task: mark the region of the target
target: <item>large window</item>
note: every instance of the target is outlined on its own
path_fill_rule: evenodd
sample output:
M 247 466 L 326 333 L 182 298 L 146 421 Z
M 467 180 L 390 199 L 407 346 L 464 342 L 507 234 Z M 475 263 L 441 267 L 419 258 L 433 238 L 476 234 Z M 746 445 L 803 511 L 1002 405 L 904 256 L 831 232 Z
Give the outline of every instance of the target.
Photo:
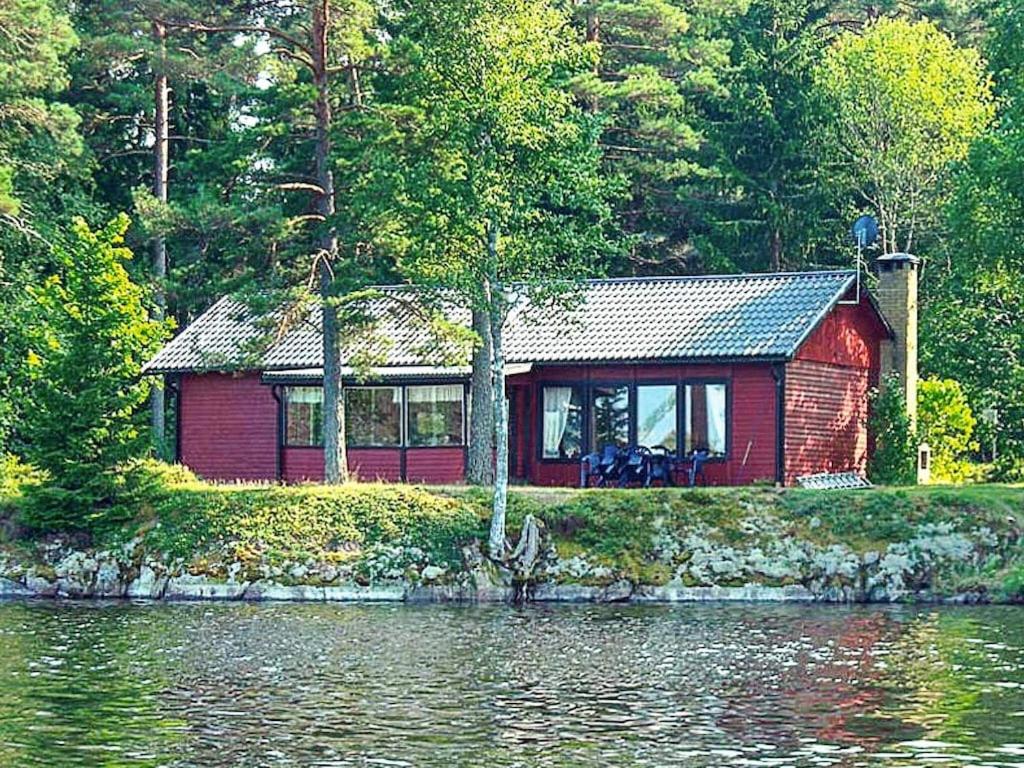
M 726 384 L 692 384 L 685 387 L 685 399 L 686 407 L 685 452 L 689 453 L 695 450 L 707 450 L 713 455 L 724 455 L 726 451 Z
M 583 402 L 582 389 L 577 386 L 549 386 L 543 388 L 543 459 L 575 459 L 581 456 L 583 442 Z
M 649 447 L 662 446 L 673 452 L 677 449 L 677 387 L 673 385 L 646 385 L 637 387 L 637 444 Z
M 348 446 L 367 447 L 396 447 L 401 445 L 401 429 L 402 391 L 400 387 L 359 387 L 346 390 L 346 422 L 347 442 Z
M 454 385 L 414 386 L 407 387 L 408 433 L 408 444 L 413 447 L 462 445 L 463 441 L 464 407 L 464 387 L 460 384 Z
M 286 415 L 286 444 L 292 446 L 321 446 L 323 442 L 322 424 L 323 414 L 323 390 L 319 387 L 287 387 L 285 391 Z
M 630 388 L 626 386 L 596 386 L 592 389 L 591 406 L 591 431 L 594 450 L 601 451 L 606 446 L 628 447 L 630 437 Z

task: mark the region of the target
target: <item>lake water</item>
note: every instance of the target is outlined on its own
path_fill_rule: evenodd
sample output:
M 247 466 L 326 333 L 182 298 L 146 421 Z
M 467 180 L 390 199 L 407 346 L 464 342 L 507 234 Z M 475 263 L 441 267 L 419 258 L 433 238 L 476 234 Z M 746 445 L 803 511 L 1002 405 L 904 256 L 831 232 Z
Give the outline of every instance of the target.
M 1024 766 L 1024 608 L 897 609 L 728 605 L 561 607 L 452 607 L 202 604 L 86 604 L 0 603 L 0 766 L 665 766 Z

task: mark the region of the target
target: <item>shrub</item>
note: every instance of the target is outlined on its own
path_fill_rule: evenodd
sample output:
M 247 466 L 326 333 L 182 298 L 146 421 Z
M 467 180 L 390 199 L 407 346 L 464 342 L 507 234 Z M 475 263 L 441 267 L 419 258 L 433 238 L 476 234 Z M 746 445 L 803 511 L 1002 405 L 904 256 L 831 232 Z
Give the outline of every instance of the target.
M 931 476 L 934 481 L 960 483 L 970 479 L 976 474 L 973 466 L 967 458 L 970 452 L 977 450 L 978 446 L 973 438 L 976 422 L 966 396 L 959 383 L 954 380 L 930 378 L 920 382 L 918 393 L 918 434 L 921 441 L 928 444 L 931 450 Z
M 447 562 L 454 566 L 461 562 L 461 546 L 484 534 L 483 520 L 467 502 L 441 497 L 415 487 L 378 484 L 355 484 L 340 486 L 211 485 L 200 483 L 164 485 L 163 490 L 140 499 L 137 509 L 140 518 L 153 517 L 156 523 L 147 534 L 150 545 L 164 552 L 187 558 L 216 547 L 232 547 L 239 553 L 276 559 L 299 559 L 331 552 L 343 552 L 379 543 L 411 543 L 430 554 L 432 562 Z
M 874 483 L 889 485 L 913 485 L 916 481 L 916 446 L 909 416 L 906 409 L 902 384 L 898 376 L 891 374 L 871 396 L 871 415 L 869 421 L 869 430 L 875 442 L 875 448 L 870 460 L 868 473 Z

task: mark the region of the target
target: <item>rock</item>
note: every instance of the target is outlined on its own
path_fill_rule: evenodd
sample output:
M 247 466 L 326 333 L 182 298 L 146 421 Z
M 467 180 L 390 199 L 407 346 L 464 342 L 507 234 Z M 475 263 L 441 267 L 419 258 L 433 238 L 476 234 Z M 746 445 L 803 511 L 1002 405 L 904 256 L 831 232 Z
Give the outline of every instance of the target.
M 127 586 L 126 597 L 140 599 L 159 599 L 163 597 L 168 581 L 168 577 L 165 573 L 159 572 L 150 564 L 145 564 L 140 568 L 139 575 Z
M 93 585 L 93 596 L 110 598 L 123 597 L 127 588 L 123 581 L 121 567 L 118 561 L 111 557 L 107 559 L 102 559 L 99 563 Z
M 7 578 L 0 578 L 0 598 L 27 597 L 33 597 L 36 593 L 25 586 Z
M 52 580 L 37 572 L 37 569 L 33 567 L 28 570 L 24 577 L 24 585 L 28 589 L 35 595 L 41 597 L 55 597 L 58 592 L 58 585 L 56 581 Z
M 323 588 L 309 585 L 284 585 L 262 582 L 257 582 L 248 586 L 242 595 L 242 599 L 249 600 L 276 601 L 300 601 L 323 602 L 325 598 Z
M 300 581 L 305 579 L 309 571 L 306 565 L 302 564 L 295 564 L 288 570 L 288 574 L 293 580 Z
M 561 584 L 544 583 L 536 585 L 533 594 L 533 599 L 538 602 L 567 602 L 571 603 L 594 602 L 598 600 L 603 591 L 601 588 L 574 584 Z
M 426 583 L 436 582 L 446 573 L 446 569 L 436 565 L 427 565 L 422 571 L 420 575 L 422 580 Z
M 596 598 L 598 602 L 608 603 L 628 601 L 635 590 L 634 584 L 628 580 L 622 579 L 611 584 L 604 588 Z
M 170 600 L 232 600 L 241 599 L 247 588 L 248 584 L 233 584 L 210 581 L 203 577 L 186 574 L 168 579 L 163 598 Z
M 237 581 L 238 576 L 242 570 L 242 564 L 236 561 L 229 564 L 226 570 L 228 581 L 233 583 Z

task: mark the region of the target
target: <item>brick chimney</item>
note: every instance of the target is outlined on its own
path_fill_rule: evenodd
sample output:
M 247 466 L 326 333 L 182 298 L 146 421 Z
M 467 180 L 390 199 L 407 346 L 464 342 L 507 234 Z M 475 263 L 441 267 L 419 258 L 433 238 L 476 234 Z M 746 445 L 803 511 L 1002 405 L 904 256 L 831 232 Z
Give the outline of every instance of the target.
M 879 281 L 877 291 L 877 299 L 882 312 L 895 332 L 895 339 L 883 341 L 881 352 L 881 372 L 883 380 L 894 371 L 902 383 L 906 399 L 906 408 L 912 424 L 916 424 L 917 407 L 918 355 L 918 285 L 920 260 L 913 255 L 900 253 L 882 256 L 877 260 Z

